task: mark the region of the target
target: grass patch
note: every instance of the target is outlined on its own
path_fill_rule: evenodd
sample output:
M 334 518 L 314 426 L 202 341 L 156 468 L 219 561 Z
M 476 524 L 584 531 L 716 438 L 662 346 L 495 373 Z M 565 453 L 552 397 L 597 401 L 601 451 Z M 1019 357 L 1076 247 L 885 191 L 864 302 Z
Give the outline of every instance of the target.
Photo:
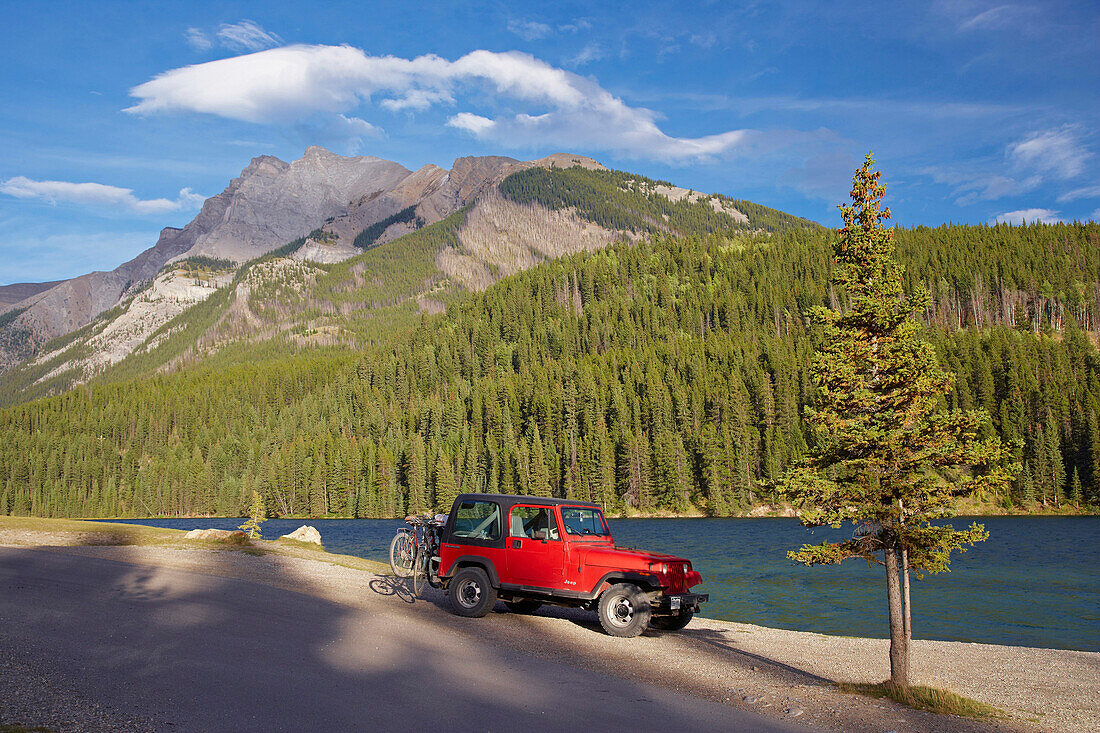
M 19 544 L 108 545 L 158 545 L 175 544 L 181 541 L 184 533 L 180 530 L 126 524 L 64 519 L 8 516 L 0 516 L 0 532 L 5 533 L 4 541 Z M 7 533 L 20 533 L 13 536 Z
M 281 537 L 274 541 L 285 547 L 292 547 L 317 552 L 327 552 L 323 545 L 315 543 L 302 541 L 284 537 Z
M 205 549 L 215 551 L 236 551 L 255 556 L 271 554 L 322 561 L 331 564 L 381 575 L 390 575 L 390 569 L 387 564 L 355 556 L 329 553 L 323 546 L 292 540 L 251 540 L 238 537 L 225 540 L 184 540 L 184 530 L 80 520 L 4 516 L 0 515 L 0 545 L 37 546 L 153 546 L 177 549 Z M 202 518 L 196 520 L 196 525 L 202 525 Z
M 950 691 L 926 686 L 915 685 L 902 689 L 890 681 L 876 684 L 856 684 L 842 683 L 838 685 L 842 692 L 865 695 L 877 698 L 888 698 L 909 707 L 934 713 L 980 719 L 996 717 L 1008 717 L 1005 712 L 993 706 L 966 697 Z
M 21 725 L 0 723 L 0 733 L 51 733 L 51 729 L 42 726 L 26 727 Z

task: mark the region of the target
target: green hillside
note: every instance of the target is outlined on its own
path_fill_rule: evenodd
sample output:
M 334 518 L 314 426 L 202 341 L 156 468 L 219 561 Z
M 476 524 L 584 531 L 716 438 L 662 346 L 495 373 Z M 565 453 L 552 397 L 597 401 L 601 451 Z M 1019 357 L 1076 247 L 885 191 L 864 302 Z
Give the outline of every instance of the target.
M 465 290 L 437 268 L 436 256 L 443 248 L 463 249 L 457 237 L 468 213 L 467 208 L 425 228 L 412 206 L 368 227 L 355 238 L 355 246 L 367 251 L 339 264 L 300 264 L 292 267 L 272 265 L 304 245 L 305 237 L 239 267 L 231 284 L 157 329 L 133 354 L 95 377 L 95 381 L 110 382 L 141 377 L 199 362 L 230 343 L 272 339 L 284 342 L 289 351 L 326 345 L 361 349 L 408 332 L 424 310 L 440 310 Z M 713 231 L 761 231 L 775 233 L 789 229 L 821 229 L 817 224 L 760 205 L 714 195 L 699 201 L 673 201 L 654 192 L 656 187 L 670 184 L 619 171 L 593 171 L 576 166 L 569 168 L 533 168 L 516 173 L 503 180 L 500 191 L 509 199 L 523 203 L 538 202 L 551 209 L 574 207 L 580 216 L 608 228 L 635 234 L 660 233 L 697 234 Z M 0 407 L 65 391 L 86 378 L 80 369 L 66 365 L 88 354 L 83 341 L 103 331 L 129 301 L 98 316 L 91 325 L 44 345 L 38 353 L 50 356 L 37 364 L 31 359 L 0 375 Z M 192 257 L 163 267 L 200 279 L 236 267 L 231 261 L 207 257 Z M 378 237 L 395 222 L 423 227 L 396 240 L 378 245 Z M 714 208 L 711 199 L 735 207 L 750 218 L 747 225 Z M 0 318 L 0 339 L 21 337 L 4 328 L 18 313 Z M 332 236 L 318 229 L 307 237 L 320 241 Z M 249 295 L 240 299 L 243 284 Z
M 420 310 L 416 296 L 426 293 L 446 304 L 459 288 L 446 282 L 434 264 L 436 252 L 455 243 L 455 231 L 465 217 L 465 209 L 437 223 L 337 264 L 296 263 L 292 266 L 285 260 L 305 243 L 305 237 L 238 267 L 232 283 L 158 328 L 139 349 L 95 378 L 94 382 L 105 383 L 141 378 L 208 359 L 227 345 L 266 341 L 279 342 L 286 354 L 327 344 L 361 348 L 405 334 L 416 324 Z M 40 352 L 51 356 L 40 363 L 26 362 L 0 376 L 0 406 L 8 406 L 69 389 L 80 376 L 79 372 L 58 368 L 84 353 L 82 339 L 99 332 L 122 311 L 125 303 L 100 315 L 91 325 L 46 344 Z M 208 258 L 192 258 L 167 266 L 193 276 L 226 268 L 225 261 Z M 238 300 L 241 285 L 247 285 L 247 300 Z
M 317 302 L 362 304 L 405 313 L 403 326 L 387 337 L 367 338 L 384 324 L 364 315 L 362 347 L 306 346 L 280 334 L 260 343 L 239 343 L 175 373 L 95 384 L 0 411 L 0 512 L 62 516 L 239 513 L 251 489 L 262 491 L 273 514 L 293 515 L 390 516 L 434 505 L 444 508 L 457 490 L 513 491 L 592 499 L 612 509 L 683 510 L 693 506 L 726 515 L 772 497 L 769 482 L 806 448 L 800 410 L 808 395 L 804 367 L 815 344 L 801 314 L 812 305 L 844 302 L 828 285 L 830 232 L 817 228 L 657 238 L 548 262 L 503 280 L 479 296 L 450 292 L 447 313 L 434 316 L 408 309 L 408 294 L 432 285 L 434 251 L 452 236 L 458 220 L 418 232 L 421 256 L 388 261 L 385 244 L 341 265 L 321 268 L 313 289 Z M 1100 463 L 1100 357 L 1093 342 L 1100 314 L 1100 225 L 1077 224 L 1022 227 L 945 227 L 898 232 L 899 251 L 911 278 L 932 285 L 929 335 L 958 380 L 949 401 L 990 410 L 990 430 L 1013 442 L 1026 470 L 1008 496 L 987 497 L 1003 504 L 1097 500 Z M 276 285 L 266 301 L 274 309 L 302 307 Z M 389 267 L 392 280 L 376 281 L 369 273 Z
M 675 201 L 657 192 L 657 187 L 673 185 L 622 171 L 587 169 L 574 165 L 569 168 L 530 168 L 513 174 L 504 179 L 500 187 L 504 196 L 519 203 L 537 202 L 552 210 L 573 206 L 580 216 L 609 229 L 645 233 L 705 234 L 719 231 L 749 229 L 778 233 L 791 229 L 818 229 L 821 225 L 761 205 L 713 194 L 699 201 L 683 200 Z M 711 200 L 734 207 L 749 218 L 749 224 L 745 225 L 726 212 L 715 210 Z

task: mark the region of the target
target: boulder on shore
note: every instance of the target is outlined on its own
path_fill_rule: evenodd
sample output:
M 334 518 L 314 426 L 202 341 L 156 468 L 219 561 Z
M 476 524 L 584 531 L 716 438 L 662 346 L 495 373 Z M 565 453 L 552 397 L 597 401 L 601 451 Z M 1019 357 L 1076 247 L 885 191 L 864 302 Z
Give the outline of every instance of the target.
M 209 540 L 222 542 L 241 543 L 247 541 L 247 535 L 243 531 L 237 530 L 212 529 L 195 529 L 190 531 L 185 534 L 184 539 L 190 539 Z
M 287 539 L 322 545 L 320 534 L 318 530 L 311 526 L 303 525 L 294 531 L 286 535 L 281 536 L 280 539 Z

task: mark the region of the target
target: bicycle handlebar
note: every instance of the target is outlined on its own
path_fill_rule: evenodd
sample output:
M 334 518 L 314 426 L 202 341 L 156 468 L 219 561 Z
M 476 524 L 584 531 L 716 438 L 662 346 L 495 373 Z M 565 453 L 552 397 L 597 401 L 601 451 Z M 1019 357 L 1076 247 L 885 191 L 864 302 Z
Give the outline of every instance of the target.
M 435 519 L 428 515 L 409 515 L 405 517 L 405 522 L 410 525 L 440 528 L 444 527 L 444 522 Z

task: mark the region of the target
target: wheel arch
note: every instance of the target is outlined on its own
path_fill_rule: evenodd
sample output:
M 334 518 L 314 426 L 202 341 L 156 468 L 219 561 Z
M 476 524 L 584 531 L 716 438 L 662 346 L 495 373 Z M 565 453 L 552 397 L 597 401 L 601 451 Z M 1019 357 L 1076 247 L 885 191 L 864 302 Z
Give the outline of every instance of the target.
M 604 575 L 597 583 L 589 595 L 590 599 L 595 599 L 602 595 L 609 588 L 619 583 L 626 583 L 638 586 L 642 591 L 647 593 L 661 590 L 661 586 L 655 577 L 646 574 L 627 571 L 613 571 Z
M 500 580 L 494 565 L 492 561 L 482 556 L 472 555 L 464 555 L 456 558 L 451 564 L 447 573 L 447 578 L 452 578 L 457 572 L 466 567 L 480 567 L 488 575 L 490 583 L 495 589 L 500 589 Z

